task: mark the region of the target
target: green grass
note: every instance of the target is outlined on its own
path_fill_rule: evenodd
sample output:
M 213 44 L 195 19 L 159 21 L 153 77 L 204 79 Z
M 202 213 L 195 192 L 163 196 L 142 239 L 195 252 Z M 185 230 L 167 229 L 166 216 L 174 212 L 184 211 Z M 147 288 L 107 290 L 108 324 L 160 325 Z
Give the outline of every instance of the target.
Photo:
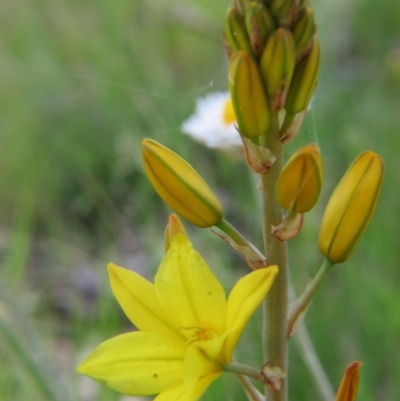
M 152 190 L 141 165 L 140 140 L 149 136 L 171 147 L 192 163 L 222 198 L 229 218 L 256 243 L 261 243 L 246 166 L 222 153 L 214 153 L 180 134 L 180 124 L 194 110 L 195 98 L 213 90 L 226 90 L 226 62 L 221 37 L 221 27 L 229 1 L 84 1 L 19 0 L 1 3 L 0 102 L 0 281 L 11 293 L 22 314 L 31 322 L 57 374 L 79 400 L 81 379 L 75 372 L 75 366 L 97 343 L 131 328 L 109 290 L 105 267 L 111 260 L 139 271 L 151 279 L 163 254 L 163 229 L 169 211 Z M 362 151 L 369 148 L 381 154 L 386 164 L 386 177 L 376 215 L 351 259 L 341 266 L 337 266 L 310 309 L 306 319 L 313 340 L 334 387 L 338 385 L 345 366 L 355 358 L 363 361 L 359 400 L 400 399 L 400 350 L 398 343 L 400 331 L 398 219 L 400 178 L 397 159 L 400 146 L 400 61 L 388 65 L 388 56 L 399 42 L 400 2 L 366 0 L 355 2 L 314 2 L 323 57 L 322 68 L 313 107 L 300 134 L 287 147 L 287 155 L 305 143 L 317 140 L 322 148 L 326 176 L 323 195 L 315 210 L 307 215 L 302 235 L 291 242 L 291 264 L 294 283 L 299 292 L 322 261 L 315 244 L 324 203 L 350 162 Z M 45 400 L 23 361 L 2 339 L 0 343 L 0 400 Z M 229 290 L 233 284 L 228 272 L 244 273 L 242 260 L 208 232 L 190 228 L 190 236 Z M 313 383 L 295 346 L 291 346 L 291 399 L 306 400 L 317 399 Z M 255 316 L 241 343 L 240 357 L 259 361 L 258 322 Z M 242 391 L 225 379 L 214 384 L 204 399 L 220 399 L 228 392 L 231 399 L 243 399 Z M 0 304 L 0 317 L 7 320 L 29 356 L 36 357 L 22 330 Z M 121 397 L 99 384 L 94 400 L 116 400 Z M 243 177 L 242 184 L 232 185 L 232 177 Z

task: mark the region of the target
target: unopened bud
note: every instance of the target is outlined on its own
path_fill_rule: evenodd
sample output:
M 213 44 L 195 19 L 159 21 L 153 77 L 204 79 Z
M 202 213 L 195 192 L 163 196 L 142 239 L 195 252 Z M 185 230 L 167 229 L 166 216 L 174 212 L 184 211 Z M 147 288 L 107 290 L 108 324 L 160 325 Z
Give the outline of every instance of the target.
M 359 384 L 359 369 L 362 365 L 362 363 L 358 361 L 355 361 L 348 366 L 341 381 L 338 391 L 335 398 L 335 401 L 355 401 L 357 396 Z
M 178 234 L 182 234 L 186 237 L 189 237 L 188 236 L 185 229 L 183 224 L 179 218 L 176 214 L 171 214 L 168 219 L 168 222 L 164 232 L 165 244 L 165 253 L 169 250 L 173 237 Z
M 251 55 L 244 51 L 237 51 L 232 57 L 229 69 L 229 85 L 232 103 L 240 133 L 249 138 L 254 138 L 266 134 L 270 128 L 271 120 L 271 110 L 264 89 L 256 62 Z
M 233 1 L 234 7 L 236 11 L 240 16 L 244 16 L 245 12 L 246 4 L 247 4 L 249 0 L 235 0 Z
M 318 41 L 314 38 L 310 52 L 298 63 L 295 69 L 286 99 L 285 108 L 290 116 L 299 113 L 307 108 L 317 84 L 318 78 L 320 59 L 320 50 Z
M 269 7 L 275 17 L 279 22 L 279 25 L 284 26 L 290 27 L 294 22 L 296 18 L 299 6 L 299 0 L 271 0 Z
M 322 160 L 318 146 L 314 143 L 305 146 L 299 150 L 291 157 L 282 170 L 278 179 L 276 191 L 277 200 L 280 206 L 289 211 L 297 213 L 303 213 L 307 212 L 313 208 L 319 197 L 322 188 L 323 170 Z
M 260 72 L 267 91 L 270 97 L 272 109 L 277 112 L 282 108 L 285 102 L 285 97 L 290 85 L 295 67 L 295 63 L 296 53 L 295 46 L 291 32 L 285 28 L 279 28 L 270 35 L 260 61 Z
M 298 15 L 296 22 L 292 30 L 292 32 L 296 48 L 296 59 L 299 60 L 311 49 L 316 27 L 314 20 L 313 12 L 310 7 L 306 6 L 302 10 Z
M 246 7 L 246 18 L 245 16 L 246 27 L 250 37 L 250 42 L 253 49 L 256 55 L 260 56 L 262 52 L 268 37 L 275 29 L 275 23 L 273 17 L 267 8 L 261 3 L 257 1 L 249 1 Z
M 227 14 L 223 34 L 224 34 L 225 44 L 229 57 L 235 52 L 239 50 L 244 50 L 253 55 L 253 52 L 248 34 L 246 30 L 245 21 L 237 12 L 234 8 L 230 8 Z
M 160 196 L 173 210 L 193 224 L 202 228 L 210 227 L 220 222 L 222 218 L 222 207 L 218 199 L 206 183 L 200 176 L 186 161 L 166 147 L 155 141 L 150 139 L 144 139 L 142 142 L 142 152 L 145 170 L 154 188 Z
M 309 0 L 300 0 L 299 3 L 299 11 L 303 9 L 306 5 L 307 7 L 309 3 Z
M 337 186 L 330 198 L 325 211 L 321 225 L 318 244 L 321 252 L 325 257 L 334 263 L 341 263 L 347 260 L 366 228 L 375 210 L 380 191 L 384 173 L 384 165 L 380 156 L 371 151 L 367 151 L 359 155 L 349 168 Z

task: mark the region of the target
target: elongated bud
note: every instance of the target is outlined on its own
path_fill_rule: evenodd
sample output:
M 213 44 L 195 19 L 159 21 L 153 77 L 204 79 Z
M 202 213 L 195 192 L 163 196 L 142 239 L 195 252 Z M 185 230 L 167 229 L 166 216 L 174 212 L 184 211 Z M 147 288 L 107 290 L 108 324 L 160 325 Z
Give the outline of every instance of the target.
M 146 173 L 154 188 L 160 196 L 173 210 L 193 224 L 202 228 L 210 227 L 221 221 L 222 217 L 222 207 L 218 199 L 206 183 L 194 169 L 183 159 L 175 153 L 154 140 L 148 139 L 142 140 L 142 154 Z
M 319 236 L 319 249 L 324 256 L 335 263 L 341 263 L 347 260 L 366 228 L 375 210 L 380 191 L 384 173 L 384 165 L 380 156 L 371 151 L 367 151 L 359 155 L 349 168 L 337 186 L 329 200 L 322 221 Z
M 317 201 L 321 191 L 323 175 L 323 165 L 319 147 L 314 143 L 305 146 L 299 150 L 291 157 L 282 170 L 277 183 L 276 194 L 277 200 L 280 206 L 289 211 L 297 213 L 305 213 L 312 209 Z
M 300 0 L 299 3 L 299 11 L 303 9 L 306 5 L 307 7 L 309 3 L 309 0 Z
M 245 9 L 247 4 L 249 0 L 235 0 L 233 1 L 234 5 L 234 8 L 239 15 L 243 17 L 244 17 L 245 13 Z
M 172 240 L 175 235 L 179 233 L 184 235 L 185 237 L 189 237 L 188 236 L 184 227 L 181 221 L 177 215 L 175 214 L 171 214 L 168 219 L 168 222 L 164 232 L 165 244 L 165 253 L 169 250 Z
M 257 1 L 249 1 L 246 7 L 246 15 L 245 19 L 246 27 L 250 37 L 250 42 L 253 49 L 256 55 L 260 56 L 262 52 L 268 37 L 275 29 L 275 23 L 273 18 L 271 14 L 267 8 L 261 3 Z
M 359 383 L 359 369 L 362 365 L 362 363 L 358 361 L 355 361 L 348 366 L 341 381 L 338 391 L 335 398 L 335 401 L 355 401 L 357 396 Z
M 237 51 L 232 57 L 229 69 L 229 86 L 231 95 L 232 103 L 240 133 L 249 138 L 255 138 L 267 133 L 270 127 L 271 121 L 271 110 L 266 96 L 257 65 L 253 58 L 246 51 Z
M 296 18 L 299 7 L 299 0 L 271 0 L 269 7 L 275 17 L 279 22 L 279 25 L 284 26 L 290 27 L 294 22 Z
M 235 52 L 239 50 L 244 50 L 253 55 L 253 52 L 248 34 L 246 30 L 245 22 L 243 18 L 236 12 L 234 8 L 229 8 L 225 22 L 223 34 L 224 34 L 225 44 L 229 58 Z
M 298 15 L 296 22 L 292 30 L 292 32 L 296 48 L 296 59 L 298 60 L 302 58 L 312 47 L 312 43 L 316 29 L 313 13 L 310 7 L 306 6 L 302 10 Z
M 260 72 L 267 91 L 270 97 L 272 109 L 277 112 L 283 107 L 286 95 L 290 85 L 295 67 L 295 61 L 296 53 L 295 46 L 291 32 L 285 28 L 279 28 L 270 35 L 260 61 Z
M 320 50 L 318 41 L 315 38 L 310 51 L 297 65 L 294 72 L 289 90 L 286 97 L 285 108 L 289 114 L 294 115 L 306 109 L 310 101 L 316 86 L 318 78 L 320 59 Z

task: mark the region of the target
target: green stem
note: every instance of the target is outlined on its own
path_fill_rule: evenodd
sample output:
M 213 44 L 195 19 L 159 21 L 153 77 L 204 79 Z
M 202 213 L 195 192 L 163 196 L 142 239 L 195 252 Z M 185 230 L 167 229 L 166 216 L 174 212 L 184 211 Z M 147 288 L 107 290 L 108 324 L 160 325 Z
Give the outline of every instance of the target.
M 279 140 L 279 124 L 277 115 L 275 115 L 271 132 L 265 136 L 263 143 L 275 156 L 276 160 L 268 173 L 262 176 L 262 200 L 264 244 L 268 265 L 276 264 L 279 268 L 279 273 L 264 303 L 263 336 L 264 363 L 268 363 L 270 367 L 278 367 L 287 375 L 288 369 L 287 322 L 288 298 L 288 274 L 287 251 L 286 243 L 279 240 L 271 231 L 271 227 L 280 224 L 283 218 L 282 211 L 275 198 L 275 188 L 283 163 L 283 146 Z M 270 401 L 287 401 L 287 379 L 283 379 L 280 391 L 272 391 L 267 387 L 265 387 L 266 398 Z
M 335 393 L 315 349 L 304 322 L 301 322 L 298 326 L 295 333 L 294 338 L 299 348 L 312 376 L 313 376 L 321 401 L 332 401 L 335 397 Z
M 264 378 L 260 370 L 251 366 L 233 361 L 228 365 L 224 366 L 224 371 L 238 374 L 253 378 L 254 379 L 263 383 L 265 382 Z
M 306 288 L 299 298 L 295 301 L 293 306 L 289 313 L 288 322 L 288 326 L 291 330 L 293 328 L 301 315 L 305 313 L 311 301 L 315 294 L 327 277 L 334 265 L 332 261 L 325 259 L 322 265 L 317 274 L 310 284 Z
M 223 219 L 215 226 L 217 227 L 225 233 L 233 240 L 239 245 L 244 246 L 252 246 L 239 231 L 228 222 L 224 219 Z
M 298 326 L 293 337 L 312 376 L 315 382 L 317 390 L 322 401 L 332 401 L 335 397 L 335 393 L 329 379 L 316 351 L 306 325 L 304 321 L 301 321 Z M 289 281 L 289 287 L 290 299 L 296 299 L 297 297 L 293 286 Z
M 249 378 L 246 376 L 240 374 L 236 374 L 236 376 L 241 384 L 249 400 L 250 401 L 262 401 L 264 400 L 264 396 L 253 386 Z
M 240 232 L 236 230 L 233 226 L 229 224 L 226 220 L 222 219 L 216 226 L 226 234 L 228 238 L 224 238 L 233 248 L 244 256 L 248 265 L 252 269 L 256 269 L 261 267 L 265 267 L 266 261 L 265 256 L 252 244 L 245 239 Z

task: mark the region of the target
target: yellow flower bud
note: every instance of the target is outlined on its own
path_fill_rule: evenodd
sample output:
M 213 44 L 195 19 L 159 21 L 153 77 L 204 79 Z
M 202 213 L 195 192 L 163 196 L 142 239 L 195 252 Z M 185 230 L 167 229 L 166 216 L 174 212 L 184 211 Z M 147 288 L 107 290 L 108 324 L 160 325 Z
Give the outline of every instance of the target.
M 287 91 L 288 91 L 293 74 L 295 66 L 296 51 L 294 41 L 291 32 L 285 28 L 279 28 L 272 33 L 268 39 L 260 61 L 260 72 L 267 91 L 271 100 L 273 110 L 278 111 L 283 107 Z
M 234 8 L 229 8 L 227 14 L 223 34 L 224 36 L 226 49 L 229 57 L 236 51 L 240 50 L 244 50 L 253 55 L 253 52 L 248 34 L 246 30 L 245 21 L 237 12 Z
M 296 22 L 292 30 L 292 32 L 296 48 L 296 59 L 298 60 L 306 54 L 310 49 L 312 45 L 312 41 L 315 33 L 316 27 L 312 10 L 310 7 L 306 6 L 302 10 L 298 15 Z
M 168 219 L 168 222 L 164 232 L 165 244 L 165 253 L 169 250 L 173 237 L 177 234 L 182 234 L 186 237 L 188 238 L 188 236 L 184 227 L 184 226 L 179 218 L 176 214 L 171 214 Z
M 271 120 L 271 112 L 267 97 L 263 86 L 257 65 L 251 55 L 244 51 L 238 51 L 232 55 L 229 71 L 229 85 L 232 103 L 240 133 L 249 138 L 254 138 L 266 134 L 270 128 Z
M 279 21 L 279 25 L 284 26 L 288 26 L 288 27 L 292 25 L 296 18 L 297 13 L 299 5 L 299 0 L 271 0 L 269 7 L 277 20 Z
M 312 96 L 317 83 L 319 70 L 320 58 L 320 50 L 318 42 L 314 37 L 310 51 L 297 65 L 294 72 L 289 90 L 286 97 L 285 108 L 289 114 L 295 114 L 301 112 L 307 108 Z
M 321 191 L 323 174 L 323 167 L 322 160 L 318 146 L 314 143 L 305 146 L 299 150 L 291 157 L 282 170 L 277 183 L 276 194 L 277 200 L 281 207 L 289 211 L 297 213 L 304 213 L 312 209 L 317 201 Z
M 163 200 L 175 211 L 190 222 L 195 225 L 202 228 L 210 227 L 220 222 L 222 218 L 222 207 L 218 199 L 206 183 L 194 169 L 183 159 L 175 153 L 154 140 L 148 139 L 142 140 L 142 152 L 145 170 L 154 188 Z
M 362 362 L 355 361 L 348 366 L 342 379 L 337 393 L 334 401 L 355 401 L 357 396 L 359 383 L 359 369 L 362 365 Z
M 248 33 L 249 33 L 251 45 L 256 55 L 259 56 L 262 54 L 263 49 L 268 37 L 275 29 L 275 23 L 273 17 L 267 8 L 261 3 L 257 1 L 252 0 L 247 3 L 246 10 L 246 14 L 245 21 Z
M 248 1 L 249 0 L 233 0 L 234 8 L 236 11 L 240 16 L 244 16 L 245 12 L 245 8 Z
M 330 198 L 325 211 L 320 229 L 319 240 L 319 248 L 322 254 L 334 263 L 341 263 L 347 260 L 366 228 L 375 210 L 380 191 L 384 173 L 384 165 L 380 156 L 371 151 L 367 151 L 359 155 L 349 168 L 337 186 Z

